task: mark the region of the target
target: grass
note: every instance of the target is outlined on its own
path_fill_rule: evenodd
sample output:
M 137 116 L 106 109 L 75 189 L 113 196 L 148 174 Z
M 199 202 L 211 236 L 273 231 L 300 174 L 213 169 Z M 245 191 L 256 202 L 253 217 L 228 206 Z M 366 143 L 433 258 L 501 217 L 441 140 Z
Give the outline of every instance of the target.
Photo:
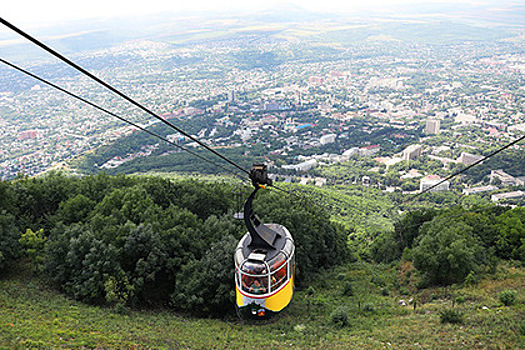
M 476 286 L 434 288 L 418 291 L 412 285 L 395 287 L 401 268 L 397 266 L 380 266 L 357 262 L 320 275 L 310 288 L 298 290 L 291 306 L 275 322 L 259 325 L 244 323 L 234 318 L 227 320 L 201 319 L 184 316 L 167 310 L 132 310 L 127 314 L 119 314 L 110 309 L 86 305 L 70 299 L 48 287 L 38 279 L 27 276 L 12 276 L 0 280 L 0 348 L 11 349 L 41 348 L 166 349 L 280 349 L 288 348 L 315 349 L 346 349 L 350 348 L 373 349 L 383 348 L 404 349 L 519 349 L 525 346 L 523 292 L 525 284 L 525 269 L 505 266 L 499 268 L 497 273 L 485 278 Z M 461 324 L 441 324 L 439 313 L 452 307 L 464 316 Z M 521 293 L 513 306 L 505 306 L 498 300 L 498 292 L 511 288 Z M 340 307 L 348 313 L 347 326 L 333 324 L 330 316 Z M 401 306 L 399 300 L 421 300 L 414 309 L 413 305 Z M 351 296 L 343 295 L 344 287 L 350 281 L 353 291 Z M 402 288 L 413 292 L 409 295 L 399 295 Z M 460 304 L 454 302 L 461 295 L 465 301 Z M 390 290 L 387 296 L 381 294 L 383 288 Z

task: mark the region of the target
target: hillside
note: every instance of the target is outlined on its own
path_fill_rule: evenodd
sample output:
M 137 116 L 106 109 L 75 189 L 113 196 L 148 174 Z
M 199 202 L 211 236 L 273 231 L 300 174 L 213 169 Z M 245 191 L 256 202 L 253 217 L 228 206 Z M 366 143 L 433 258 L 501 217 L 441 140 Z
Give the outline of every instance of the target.
M 322 275 L 311 287 L 298 291 L 290 308 L 275 322 L 260 325 L 246 324 L 233 317 L 224 320 L 196 318 L 165 310 L 134 310 L 120 314 L 109 308 L 94 307 L 69 299 L 51 289 L 37 279 L 29 276 L 11 276 L 0 280 L 0 348 L 42 348 L 171 349 L 286 349 L 294 348 L 311 349 L 346 349 L 350 348 L 373 349 L 383 348 L 404 349 L 516 349 L 523 348 L 525 333 L 523 297 L 513 306 L 504 306 L 498 299 L 497 294 L 505 289 L 525 290 L 525 269 L 501 266 L 496 274 L 479 282 L 476 286 L 425 289 L 414 293 L 412 283 L 395 290 L 396 279 L 403 282 L 403 271 L 399 266 L 389 267 L 371 264 L 353 263 Z M 453 310 L 462 315 L 462 324 L 441 323 L 440 314 L 445 310 Z M 333 323 L 334 311 L 342 307 L 348 316 L 347 325 Z M 417 299 L 416 309 L 413 305 L 401 306 L 399 300 Z
M 260 325 L 241 322 L 235 315 L 232 251 L 246 228 L 231 215 L 236 211 L 235 193 L 240 189 L 225 178 L 201 178 L 145 176 L 110 176 L 103 174 L 79 177 L 51 173 L 39 178 L 20 177 L 0 184 L 0 348 L 188 348 L 192 349 L 227 348 L 339 348 L 360 347 L 373 349 L 388 346 L 396 348 L 520 348 L 525 334 L 523 292 L 525 285 L 524 253 L 525 213 L 522 207 L 426 207 L 400 214 L 395 208 L 400 198 L 384 196 L 379 189 L 339 186 L 318 188 L 314 186 L 280 185 L 299 194 L 302 199 L 275 191 L 262 191 L 256 198 L 254 209 L 264 221 L 284 224 L 293 234 L 295 240 L 297 289 L 292 305 L 274 321 Z

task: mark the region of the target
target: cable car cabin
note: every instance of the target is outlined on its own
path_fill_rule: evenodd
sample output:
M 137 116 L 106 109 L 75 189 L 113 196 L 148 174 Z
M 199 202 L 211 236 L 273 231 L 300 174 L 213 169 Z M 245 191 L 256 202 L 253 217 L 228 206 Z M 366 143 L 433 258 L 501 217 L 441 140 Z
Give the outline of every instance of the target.
M 295 262 L 295 247 L 293 239 L 287 228 L 278 224 L 263 224 L 258 218 L 252 209 L 252 202 L 258 190 L 272 184 L 272 180 L 268 177 L 266 164 L 255 164 L 250 171 L 250 178 L 255 188 L 246 201 L 244 207 L 243 217 L 248 230 L 238 244 L 234 254 L 236 290 L 236 308 L 241 317 L 247 319 L 267 319 L 278 313 L 288 306 L 293 298 L 294 290 Z
M 241 317 L 245 319 L 267 319 L 283 310 L 292 301 L 294 290 L 295 256 L 294 240 L 286 227 L 276 224 L 266 224 L 265 227 L 275 232 L 279 235 L 273 244 L 274 248 L 262 248 L 252 245 L 253 241 L 249 232 L 241 239 L 236 249 L 234 257 L 236 272 L 235 278 L 236 284 L 236 307 Z

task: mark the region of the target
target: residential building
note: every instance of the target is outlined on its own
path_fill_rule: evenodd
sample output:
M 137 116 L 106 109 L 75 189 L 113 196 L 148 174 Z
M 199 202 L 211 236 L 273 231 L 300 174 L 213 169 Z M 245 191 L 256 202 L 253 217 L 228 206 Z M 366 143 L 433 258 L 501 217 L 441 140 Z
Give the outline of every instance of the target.
M 485 157 L 477 155 L 474 155 L 466 152 L 462 152 L 459 158 L 458 157 L 458 162 L 462 164 L 467 166 L 477 162 Z
M 496 190 L 498 189 L 498 187 L 493 185 L 486 185 L 488 186 L 472 187 L 474 188 L 463 189 L 462 193 L 466 195 L 470 195 L 484 192 Z
M 428 119 L 426 122 L 425 133 L 430 134 L 439 134 L 440 132 L 440 120 L 436 119 Z
M 521 178 L 516 178 L 506 173 L 502 170 L 493 170 L 492 172 L 491 170 L 490 180 L 491 184 L 497 177 L 501 182 L 502 186 L 523 186 L 525 185 L 525 181 Z
M 324 135 L 320 137 L 319 142 L 320 140 L 321 145 L 325 145 L 334 142 L 337 136 L 336 134 L 327 134 L 329 135 Z
M 380 145 L 375 144 L 377 145 L 372 145 L 361 147 L 359 150 L 359 155 L 362 156 L 370 156 L 380 151 Z
M 441 182 L 443 180 L 437 175 L 429 175 L 420 180 L 420 192 L 425 191 Z M 435 187 L 430 190 L 428 191 L 430 192 L 447 191 L 449 190 L 449 185 L 450 185 L 449 181 L 444 181 L 444 182 Z
M 403 159 L 406 161 L 412 160 L 420 156 L 421 156 L 422 148 L 422 146 L 417 144 L 413 145 L 411 145 L 406 148 L 403 152 Z
M 313 159 L 294 165 L 283 165 L 282 168 L 285 169 L 290 169 L 298 171 L 307 171 L 311 169 L 317 165 L 317 160 Z
M 495 202 L 498 201 L 506 199 L 515 199 L 523 197 L 525 197 L 525 191 L 512 191 L 514 192 L 509 192 L 491 195 L 491 201 Z

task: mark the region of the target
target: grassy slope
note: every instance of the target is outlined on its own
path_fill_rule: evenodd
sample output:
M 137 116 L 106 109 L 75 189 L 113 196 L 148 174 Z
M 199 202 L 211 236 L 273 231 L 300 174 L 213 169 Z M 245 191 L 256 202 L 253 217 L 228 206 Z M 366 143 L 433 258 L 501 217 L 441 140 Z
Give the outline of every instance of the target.
M 449 349 L 453 348 L 508 349 L 524 348 L 525 342 L 523 291 L 525 286 L 525 269 L 502 267 L 496 275 L 482 281 L 475 287 L 429 289 L 411 294 L 414 277 L 406 278 L 406 266 L 390 268 L 359 263 L 354 263 L 322 275 L 313 286 L 314 291 L 298 291 L 291 307 L 275 322 L 262 325 L 244 324 L 235 319 L 229 321 L 189 318 L 166 311 L 132 311 L 126 315 L 117 314 L 110 309 L 90 306 L 68 299 L 43 285 L 38 280 L 27 277 L 12 277 L 0 280 L 0 348 L 92 348 L 239 349 L 276 349 L 280 348 L 335 349 L 359 348 L 364 349 L 390 348 L 407 349 Z M 463 295 L 467 302 L 456 304 L 455 308 L 464 312 L 464 323 L 460 325 L 440 324 L 439 311 L 452 306 L 452 300 Z M 330 313 L 338 306 L 345 306 L 351 321 L 347 327 L 339 328 L 330 323 Z M 497 293 L 505 289 L 515 289 L 521 292 L 519 303 L 506 308 L 497 300 Z M 407 300 L 414 295 L 419 304 L 415 311 L 412 306 L 403 307 L 397 303 L 400 298 Z M 350 282 L 353 287 L 353 296 L 343 296 L 341 292 L 343 285 Z M 388 289 L 389 295 L 383 296 L 380 288 Z

